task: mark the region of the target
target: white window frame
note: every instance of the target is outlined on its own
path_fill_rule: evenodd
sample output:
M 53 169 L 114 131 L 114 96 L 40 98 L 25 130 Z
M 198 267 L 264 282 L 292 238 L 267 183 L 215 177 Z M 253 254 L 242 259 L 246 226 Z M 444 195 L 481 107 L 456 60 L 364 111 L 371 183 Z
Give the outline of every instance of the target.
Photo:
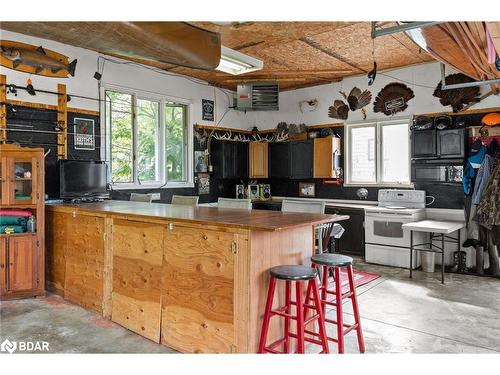
M 193 126 L 190 120 L 192 118 L 193 104 L 192 100 L 139 90 L 131 89 L 109 84 L 101 84 L 101 97 L 106 99 L 106 91 L 115 91 L 133 96 L 133 106 L 137 99 L 149 100 L 159 102 L 159 126 L 157 134 L 157 145 L 158 155 L 157 159 L 158 167 L 158 181 L 144 183 L 140 184 L 137 179 L 137 175 L 136 160 L 133 160 L 133 174 L 134 182 L 111 182 L 111 125 L 107 120 L 107 113 L 105 99 L 101 103 L 101 123 L 106 125 L 101 127 L 101 139 L 105 139 L 107 142 L 101 142 L 101 154 L 105 156 L 109 172 L 108 181 L 111 185 L 113 190 L 144 189 L 167 188 L 185 188 L 194 187 L 193 152 L 194 147 L 193 143 Z M 186 151 L 185 155 L 186 181 L 174 181 L 170 182 L 166 180 L 166 147 L 165 104 L 171 102 L 186 106 L 186 141 L 185 145 Z M 137 127 L 133 125 L 133 139 L 134 154 L 137 154 L 136 143 Z
M 349 187 L 364 187 L 368 186 L 375 187 L 414 188 L 413 183 L 411 183 L 411 158 L 410 153 L 411 151 L 409 126 L 412 119 L 405 117 L 391 120 L 371 121 L 345 124 L 344 132 L 345 140 L 345 179 L 344 186 Z M 390 125 L 401 124 L 406 122 L 408 125 L 408 135 L 407 139 L 408 145 L 408 168 L 410 181 L 402 183 L 386 182 L 382 181 L 383 160 L 382 127 Z M 375 127 L 375 174 L 376 182 L 351 182 L 351 176 L 352 162 L 350 153 L 352 140 L 351 135 L 351 130 L 355 128 L 361 128 L 364 127 Z

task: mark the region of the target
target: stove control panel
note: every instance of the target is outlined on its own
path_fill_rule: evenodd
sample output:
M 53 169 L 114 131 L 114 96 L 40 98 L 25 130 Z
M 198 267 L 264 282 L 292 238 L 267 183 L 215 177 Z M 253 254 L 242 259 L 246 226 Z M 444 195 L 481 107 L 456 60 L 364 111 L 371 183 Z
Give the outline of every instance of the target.
M 410 208 L 425 208 L 426 195 L 424 190 L 414 190 L 392 189 L 380 189 L 378 193 L 378 198 L 379 206 L 400 206 Z

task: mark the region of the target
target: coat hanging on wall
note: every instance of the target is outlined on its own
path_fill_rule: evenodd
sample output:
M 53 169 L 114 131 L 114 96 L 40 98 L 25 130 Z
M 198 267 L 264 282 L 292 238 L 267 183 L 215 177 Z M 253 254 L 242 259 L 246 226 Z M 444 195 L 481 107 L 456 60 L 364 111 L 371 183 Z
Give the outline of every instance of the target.
M 347 104 L 345 104 L 345 102 L 341 100 L 335 100 L 333 106 L 330 106 L 328 111 L 328 115 L 330 118 L 346 120 L 348 117 L 349 108 Z
M 453 111 L 454 112 L 458 112 L 467 104 L 479 102 L 480 89 L 478 86 L 465 88 L 446 90 L 442 90 L 442 83 L 440 80 L 433 94 L 436 97 L 440 98 L 440 103 L 444 106 L 451 106 Z M 457 74 L 452 74 L 445 77 L 445 81 L 446 85 L 462 83 L 473 82 L 475 80 L 461 73 L 455 73 Z
M 374 112 L 381 112 L 388 116 L 393 115 L 398 112 L 404 111 L 408 106 L 408 101 L 415 97 L 412 89 L 401 83 L 394 82 L 385 86 L 378 94 L 374 102 Z

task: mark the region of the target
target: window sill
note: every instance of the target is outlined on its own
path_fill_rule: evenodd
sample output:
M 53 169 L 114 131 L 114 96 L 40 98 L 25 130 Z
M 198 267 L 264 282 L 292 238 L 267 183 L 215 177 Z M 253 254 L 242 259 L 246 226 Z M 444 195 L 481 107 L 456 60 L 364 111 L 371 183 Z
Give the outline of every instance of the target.
M 345 187 L 362 187 L 369 188 L 367 187 L 378 188 L 394 188 L 409 189 L 413 189 L 415 184 L 411 183 L 407 184 L 381 183 L 347 183 L 347 182 L 342 185 Z
M 148 190 L 159 189 L 182 188 L 194 188 L 194 183 L 190 182 L 171 182 L 173 183 L 161 184 L 143 184 L 139 185 L 135 184 L 129 184 L 125 183 L 121 184 L 115 184 L 111 185 L 112 190 Z

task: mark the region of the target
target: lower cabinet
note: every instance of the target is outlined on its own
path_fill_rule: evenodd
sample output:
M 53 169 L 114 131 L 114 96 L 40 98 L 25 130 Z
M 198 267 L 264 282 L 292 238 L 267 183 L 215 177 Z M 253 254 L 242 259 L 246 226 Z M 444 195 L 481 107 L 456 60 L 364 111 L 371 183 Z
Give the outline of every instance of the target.
M 160 343 L 161 295 L 162 263 L 164 242 L 165 226 L 135 221 L 114 219 L 113 224 L 113 236 L 112 247 L 113 261 L 112 294 L 112 313 L 111 317 L 113 321 L 155 342 Z
M 102 314 L 103 303 L 104 239 L 105 226 L 103 217 L 78 214 L 70 216 L 67 222 L 67 230 L 65 254 L 65 264 L 64 279 L 65 277 L 64 297 L 70 301 Z
M 347 215 L 351 218 L 339 223 L 345 230 L 341 238 L 335 241 L 337 247 L 335 250 L 341 253 L 349 254 L 353 255 L 364 256 L 365 252 L 364 227 L 364 209 L 337 207 L 332 207 L 328 206 L 325 210 L 325 214 L 332 214 Z
M 232 250 L 235 234 L 203 229 L 197 229 L 174 224 L 173 228 L 167 232 L 165 241 L 162 316 L 162 343 L 184 352 L 229 353 L 235 351 L 233 302 L 234 288 L 234 257 Z
M 43 289 L 40 285 L 39 274 L 38 243 L 36 235 L 30 234 L 20 235 L 4 236 L 0 238 L 0 295 L 14 297 L 17 295 L 21 296 L 41 288 L 43 294 Z

